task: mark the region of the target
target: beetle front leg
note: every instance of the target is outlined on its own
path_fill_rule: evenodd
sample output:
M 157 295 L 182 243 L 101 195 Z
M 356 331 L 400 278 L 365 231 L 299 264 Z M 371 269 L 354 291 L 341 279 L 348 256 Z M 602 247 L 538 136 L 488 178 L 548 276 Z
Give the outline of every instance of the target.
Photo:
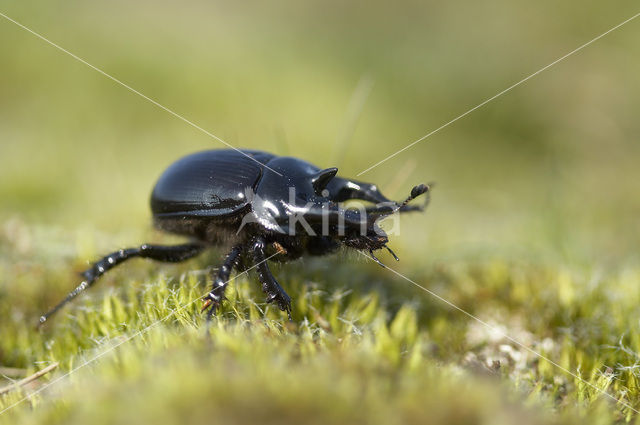
M 252 250 L 259 281 L 261 282 L 263 291 L 267 296 L 267 303 L 271 303 L 276 302 L 280 309 L 286 312 L 290 321 L 292 320 L 291 311 L 291 299 L 281 286 L 278 283 L 271 272 L 267 264 L 267 260 L 264 253 L 265 247 L 264 239 L 258 238 L 253 241 Z
M 224 293 L 228 283 L 232 270 L 237 264 L 239 256 L 242 251 L 242 246 L 235 246 L 227 255 L 223 263 L 213 279 L 212 289 L 205 297 L 205 303 L 202 309 L 203 311 L 209 308 L 207 315 L 207 320 L 211 320 L 211 318 L 225 298 Z

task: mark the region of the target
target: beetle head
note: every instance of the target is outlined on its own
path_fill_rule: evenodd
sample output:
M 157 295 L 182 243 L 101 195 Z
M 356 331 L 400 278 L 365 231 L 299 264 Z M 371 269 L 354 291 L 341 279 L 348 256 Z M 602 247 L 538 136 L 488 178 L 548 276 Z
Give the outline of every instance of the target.
M 269 169 L 265 169 L 255 189 L 255 193 L 247 198 L 252 207 L 250 212 L 243 219 L 243 225 L 247 220 L 260 223 L 262 227 L 279 233 L 294 236 L 306 235 L 311 236 L 328 236 L 354 248 L 374 250 L 384 248 L 388 240 L 386 233 L 376 224 L 379 220 L 400 211 L 419 210 L 423 208 L 406 205 L 413 199 L 427 192 L 429 186 L 421 185 L 414 187 L 409 197 L 402 203 L 389 201 L 387 205 L 377 204 L 375 208 L 369 210 L 361 203 L 358 208 L 343 208 L 331 198 L 327 186 L 337 173 L 337 168 L 329 168 L 322 170 L 307 162 L 296 158 L 286 157 L 277 157 L 268 162 Z M 270 172 L 275 169 L 278 173 Z
M 348 233 L 342 242 L 347 246 L 361 250 L 368 250 L 373 260 L 382 266 L 385 267 L 375 256 L 372 251 L 384 248 L 388 250 L 397 261 L 398 259 L 394 252 L 387 246 L 388 241 L 388 237 L 385 231 L 380 227 L 378 223 L 385 218 L 402 211 L 421 211 L 426 207 L 426 203 L 422 206 L 407 206 L 411 201 L 429 191 L 430 186 L 421 184 L 414 187 L 408 197 L 401 203 L 392 202 L 384 208 L 380 208 L 382 204 L 378 204 L 378 209 L 361 215 L 361 222 L 363 226 L 360 233 Z M 362 229 L 367 229 L 363 233 Z

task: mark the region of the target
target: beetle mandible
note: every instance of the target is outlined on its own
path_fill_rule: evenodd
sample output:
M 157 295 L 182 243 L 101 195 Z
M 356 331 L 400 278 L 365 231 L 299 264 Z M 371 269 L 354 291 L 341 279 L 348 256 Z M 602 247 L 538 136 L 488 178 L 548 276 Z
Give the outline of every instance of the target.
M 267 264 L 267 258 L 282 262 L 296 259 L 304 255 L 324 255 L 335 251 L 341 246 L 368 251 L 375 261 L 383 265 L 373 254 L 374 250 L 385 248 L 397 259 L 394 253 L 387 247 L 388 237 L 378 225 L 378 220 L 396 212 L 419 211 L 426 205 L 414 206 L 407 203 L 430 190 L 428 185 L 421 184 L 413 188 L 408 198 L 402 203 L 391 201 L 382 194 L 375 185 L 336 176 L 337 168 L 321 169 L 299 158 L 277 156 L 269 153 L 253 150 L 220 149 L 198 152 L 176 160 L 158 179 L 151 196 L 151 209 L 155 226 L 164 231 L 189 237 L 191 242 L 173 246 L 144 244 L 136 248 L 121 249 L 104 257 L 82 273 L 83 281 L 58 304 L 40 318 L 40 324 L 82 292 L 93 285 L 100 276 L 128 259 L 139 257 L 165 262 L 179 262 L 195 257 L 208 247 L 225 245 L 229 250 L 220 268 L 213 275 L 212 289 L 205 297 L 203 310 L 208 309 L 207 318 L 211 318 L 222 302 L 232 269 L 253 264 L 268 303 L 274 303 L 291 318 L 291 299 L 273 276 Z M 362 200 L 376 205 L 362 210 L 343 208 L 342 203 L 349 200 Z

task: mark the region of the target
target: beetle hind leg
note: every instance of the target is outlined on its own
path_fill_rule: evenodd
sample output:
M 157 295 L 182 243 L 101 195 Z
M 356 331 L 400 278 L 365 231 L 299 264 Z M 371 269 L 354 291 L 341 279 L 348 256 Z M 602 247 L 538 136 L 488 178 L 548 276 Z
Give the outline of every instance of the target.
M 130 248 L 124 249 L 111 253 L 95 263 L 88 269 L 81 274 L 83 281 L 60 302 L 56 306 L 40 317 L 39 322 L 41 326 L 51 316 L 76 297 L 94 284 L 96 280 L 108 271 L 129 259 L 137 257 L 147 258 L 163 262 L 180 262 L 194 257 L 199 254 L 204 250 L 205 246 L 197 243 L 188 243 L 186 244 L 171 246 L 165 246 L 144 244 L 137 248 Z
M 207 314 L 207 320 L 210 320 L 217 310 L 222 302 L 225 298 L 224 293 L 230 277 L 233 268 L 237 266 L 239 256 L 242 251 L 241 246 L 235 246 L 227 255 L 223 263 L 214 277 L 211 291 L 205 297 L 205 302 L 202 308 L 202 312 L 208 309 Z
M 262 239 L 258 238 L 253 243 L 251 248 L 252 250 L 259 281 L 261 282 L 263 292 L 267 295 L 267 303 L 276 303 L 281 310 L 286 312 L 290 321 L 292 320 L 291 309 L 291 298 L 278 283 L 271 272 L 267 264 L 267 259 L 264 252 L 265 248 L 265 243 Z

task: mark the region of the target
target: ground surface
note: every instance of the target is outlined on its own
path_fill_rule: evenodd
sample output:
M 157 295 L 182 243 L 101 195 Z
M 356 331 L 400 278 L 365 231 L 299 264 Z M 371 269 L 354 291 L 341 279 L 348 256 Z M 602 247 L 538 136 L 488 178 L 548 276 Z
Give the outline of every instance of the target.
M 1 424 L 106 423 L 286 423 L 601 423 L 636 422 L 640 403 L 640 261 L 640 198 L 637 194 L 640 122 L 639 21 L 627 25 L 361 177 L 379 184 L 387 196 L 402 200 L 415 183 L 437 181 L 427 213 L 405 217 L 390 244 L 402 261 L 379 255 L 398 272 L 480 320 L 476 320 L 415 285 L 351 252 L 274 267 L 274 272 L 294 301 L 294 323 L 265 303 L 252 273 L 232 281 L 225 306 L 208 330 L 199 311 L 210 268 L 218 266 L 222 253 L 213 251 L 181 265 L 159 265 L 137 259 L 113 272 L 41 330 L 34 329 L 38 316 L 71 289 L 88 262 L 115 249 L 145 242 L 176 242 L 151 229 L 147 202 L 152 184 L 167 164 L 186 153 L 223 145 L 0 18 L 0 357 L 1 387 L 58 361 L 59 368 L 30 384 L 0 396 Z M 186 7 L 162 2 L 46 3 L 2 1 L 0 10 L 237 146 L 295 155 L 352 176 L 638 12 L 634 1 L 617 3 L 615 9 L 596 1 L 517 3 L 507 1 L 382 4 L 229 5 L 195 2 Z
M 324 423 L 329 420 L 361 422 L 446 422 L 511 423 L 525 413 L 531 423 L 569 420 L 620 421 L 632 418 L 632 411 L 588 386 L 585 381 L 638 408 L 637 365 L 638 338 L 630 329 L 630 317 L 637 317 L 640 298 L 638 269 L 586 272 L 558 266 L 492 259 L 469 261 L 453 260 L 413 269 L 412 278 L 499 330 L 493 331 L 370 263 L 364 263 L 355 256 L 304 262 L 277 270 L 294 300 L 294 323 L 288 323 L 282 313 L 266 306 L 253 278 L 240 277 L 230 285 L 229 301 L 207 333 L 196 298 L 205 292 L 205 267 L 218 258 L 215 254 L 180 266 L 164 267 L 161 273 L 152 263 L 134 262 L 103 280 L 102 287 L 69 308 L 39 332 L 34 327 L 38 313 L 63 294 L 62 290 L 44 292 L 28 282 L 72 281 L 77 263 L 69 257 L 60 258 L 59 246 L 52 252 L 35 247 L 33 240 L 61 243 L 65 235 L 47 235 L 14 220 L 3 228 L 2 295 L 3 336 L 0 345 L 3 365 L 25 369 L 24 375 L 57 360 L 61 364 L 56 373 L 1 398 L 6 408 L 65 372 L 91 360 L 90 364 L 0 416 L 2 423 L 30 422 L 35 423 L 128 423 L 131 417 L 155 423 L 208 423 L 210 417 L 238 424 L 258 420 L 275 423 L 305 421 Z M 584 382 L 564 372 L 502 336 L 501 331 L 583 378 Z M 610 288 L 625 292 L 622 298 Z

